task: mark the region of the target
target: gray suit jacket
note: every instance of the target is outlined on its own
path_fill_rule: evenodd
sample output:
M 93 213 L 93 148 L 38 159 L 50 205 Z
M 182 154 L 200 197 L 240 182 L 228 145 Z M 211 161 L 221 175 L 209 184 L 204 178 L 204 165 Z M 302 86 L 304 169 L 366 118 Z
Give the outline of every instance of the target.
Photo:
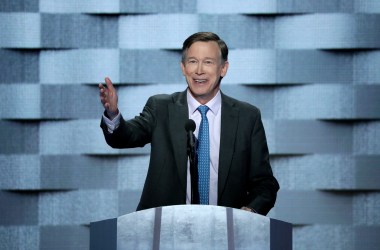
M 120 125 L 112 134 L 108 133 L 106 125 L 102 120 L 101 124 L 106 141 L 112 148 L 124 148 L 141 147 L 151 142 L 151 157 L 148 172 L 140 201 L 137 210 L 170 205 L 186 204 L 187 166 L 187 138 L 185 124 L 188 119 L 188 108 L 186 96 L 186 91 L 175 93 L 171 95 L 158 95 L 150 97 L 141 113 L 133 119 L 126 121 L 122 118 Z M 273 176 L 270 164 L 267 143 L 259 109 L 249 104 L 239 101 L 227 96 L 222 93 L 221 122 L 221 131 L 218 180 L 218 205 L 222 206 L 238 208 L 245 206 L 252 208 L 259 213 L 266 215 L 274 205 L 279 187 L 277 180 Z

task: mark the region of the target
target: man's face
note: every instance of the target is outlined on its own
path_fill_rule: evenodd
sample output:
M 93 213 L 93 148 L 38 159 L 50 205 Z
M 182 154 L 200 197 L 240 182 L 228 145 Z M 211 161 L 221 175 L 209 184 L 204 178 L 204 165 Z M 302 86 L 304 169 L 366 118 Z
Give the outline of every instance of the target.
M 212 42 L 195 42 L 188 48 L 184 62 L 181 62 L 181 68 L 188 84 L 188 86 L 193 97 L 201 104 L 205 104 L 215 96 L 219 89 L 219 83 L 220 77 L 224 77 L 226 75 L 228 67 L 228 61 L 222 63 L 220 48 L 216 42 L 210 41 Z

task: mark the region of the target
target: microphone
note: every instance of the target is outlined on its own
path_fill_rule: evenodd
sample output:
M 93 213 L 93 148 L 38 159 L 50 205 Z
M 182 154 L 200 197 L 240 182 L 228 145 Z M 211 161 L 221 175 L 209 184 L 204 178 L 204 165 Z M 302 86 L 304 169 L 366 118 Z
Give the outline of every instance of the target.
M 190 119 L 185 123 L 185 128 L 187 132 L 187 153 L 189 158 L 190 166 L 191 188 L 191 204 L 199 204 L 199 200 L 198 181 L 198 174 L 197 161 L 196 148 L 195 137 L 193 133 L 195 130 L 196 126 L 195 122 L 191 119 Z
M 195 146 L 195 142 L 193 132 L 194 132 L 196 128 L 196 124 L 195 124 L 194 120 L 190 119 L 186 122 L 185 126 L 186 132 L 187 130 L 188 140 L 188 144 L 190 147 L 194 147 Z

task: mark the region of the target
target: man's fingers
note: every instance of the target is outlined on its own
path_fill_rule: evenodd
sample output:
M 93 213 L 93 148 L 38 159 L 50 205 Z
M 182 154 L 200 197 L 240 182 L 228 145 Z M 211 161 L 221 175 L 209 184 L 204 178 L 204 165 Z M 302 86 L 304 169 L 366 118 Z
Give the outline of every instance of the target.
M 117 94 L 112 82 L 109 77 L 106 77 L 105 80 L 106 86 L 104 86 L 101 82 L 98 86 L 99 88 L 99 92 L 100 100 L 107 112 L 117 112 Z
M 103 86 L 104 85 L 100 83 L 98 86 L 99 88 L 99 95 L 101 103 L 106 107 L 106 106 L 110 106 L 108 105 L 106 105 L 108 101 L 107 98 L 107 89 Z
M 105 93 L 106 92 L 106 88 L 103 86 L 104 85 L 100 83 L 98 86 L 99 87 L 99 91 L 101 95 Z
M 114 87 L 112 83 L 112 82 L 109 77 L 106 77 L 105 80 L 107 87 L 107 88 L 113 92 L 114 92 Z

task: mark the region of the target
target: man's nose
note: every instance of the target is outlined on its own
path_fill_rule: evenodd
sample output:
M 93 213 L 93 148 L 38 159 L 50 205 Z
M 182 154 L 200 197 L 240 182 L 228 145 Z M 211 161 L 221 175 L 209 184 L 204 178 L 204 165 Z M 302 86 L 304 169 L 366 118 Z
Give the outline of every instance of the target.
M 200 75 L 201 74 L 203 74 L 203 66 L 201 65 L 204 65 L 200 62 L 199 64 L 198 62 L 197 69 L 196 73 Z

